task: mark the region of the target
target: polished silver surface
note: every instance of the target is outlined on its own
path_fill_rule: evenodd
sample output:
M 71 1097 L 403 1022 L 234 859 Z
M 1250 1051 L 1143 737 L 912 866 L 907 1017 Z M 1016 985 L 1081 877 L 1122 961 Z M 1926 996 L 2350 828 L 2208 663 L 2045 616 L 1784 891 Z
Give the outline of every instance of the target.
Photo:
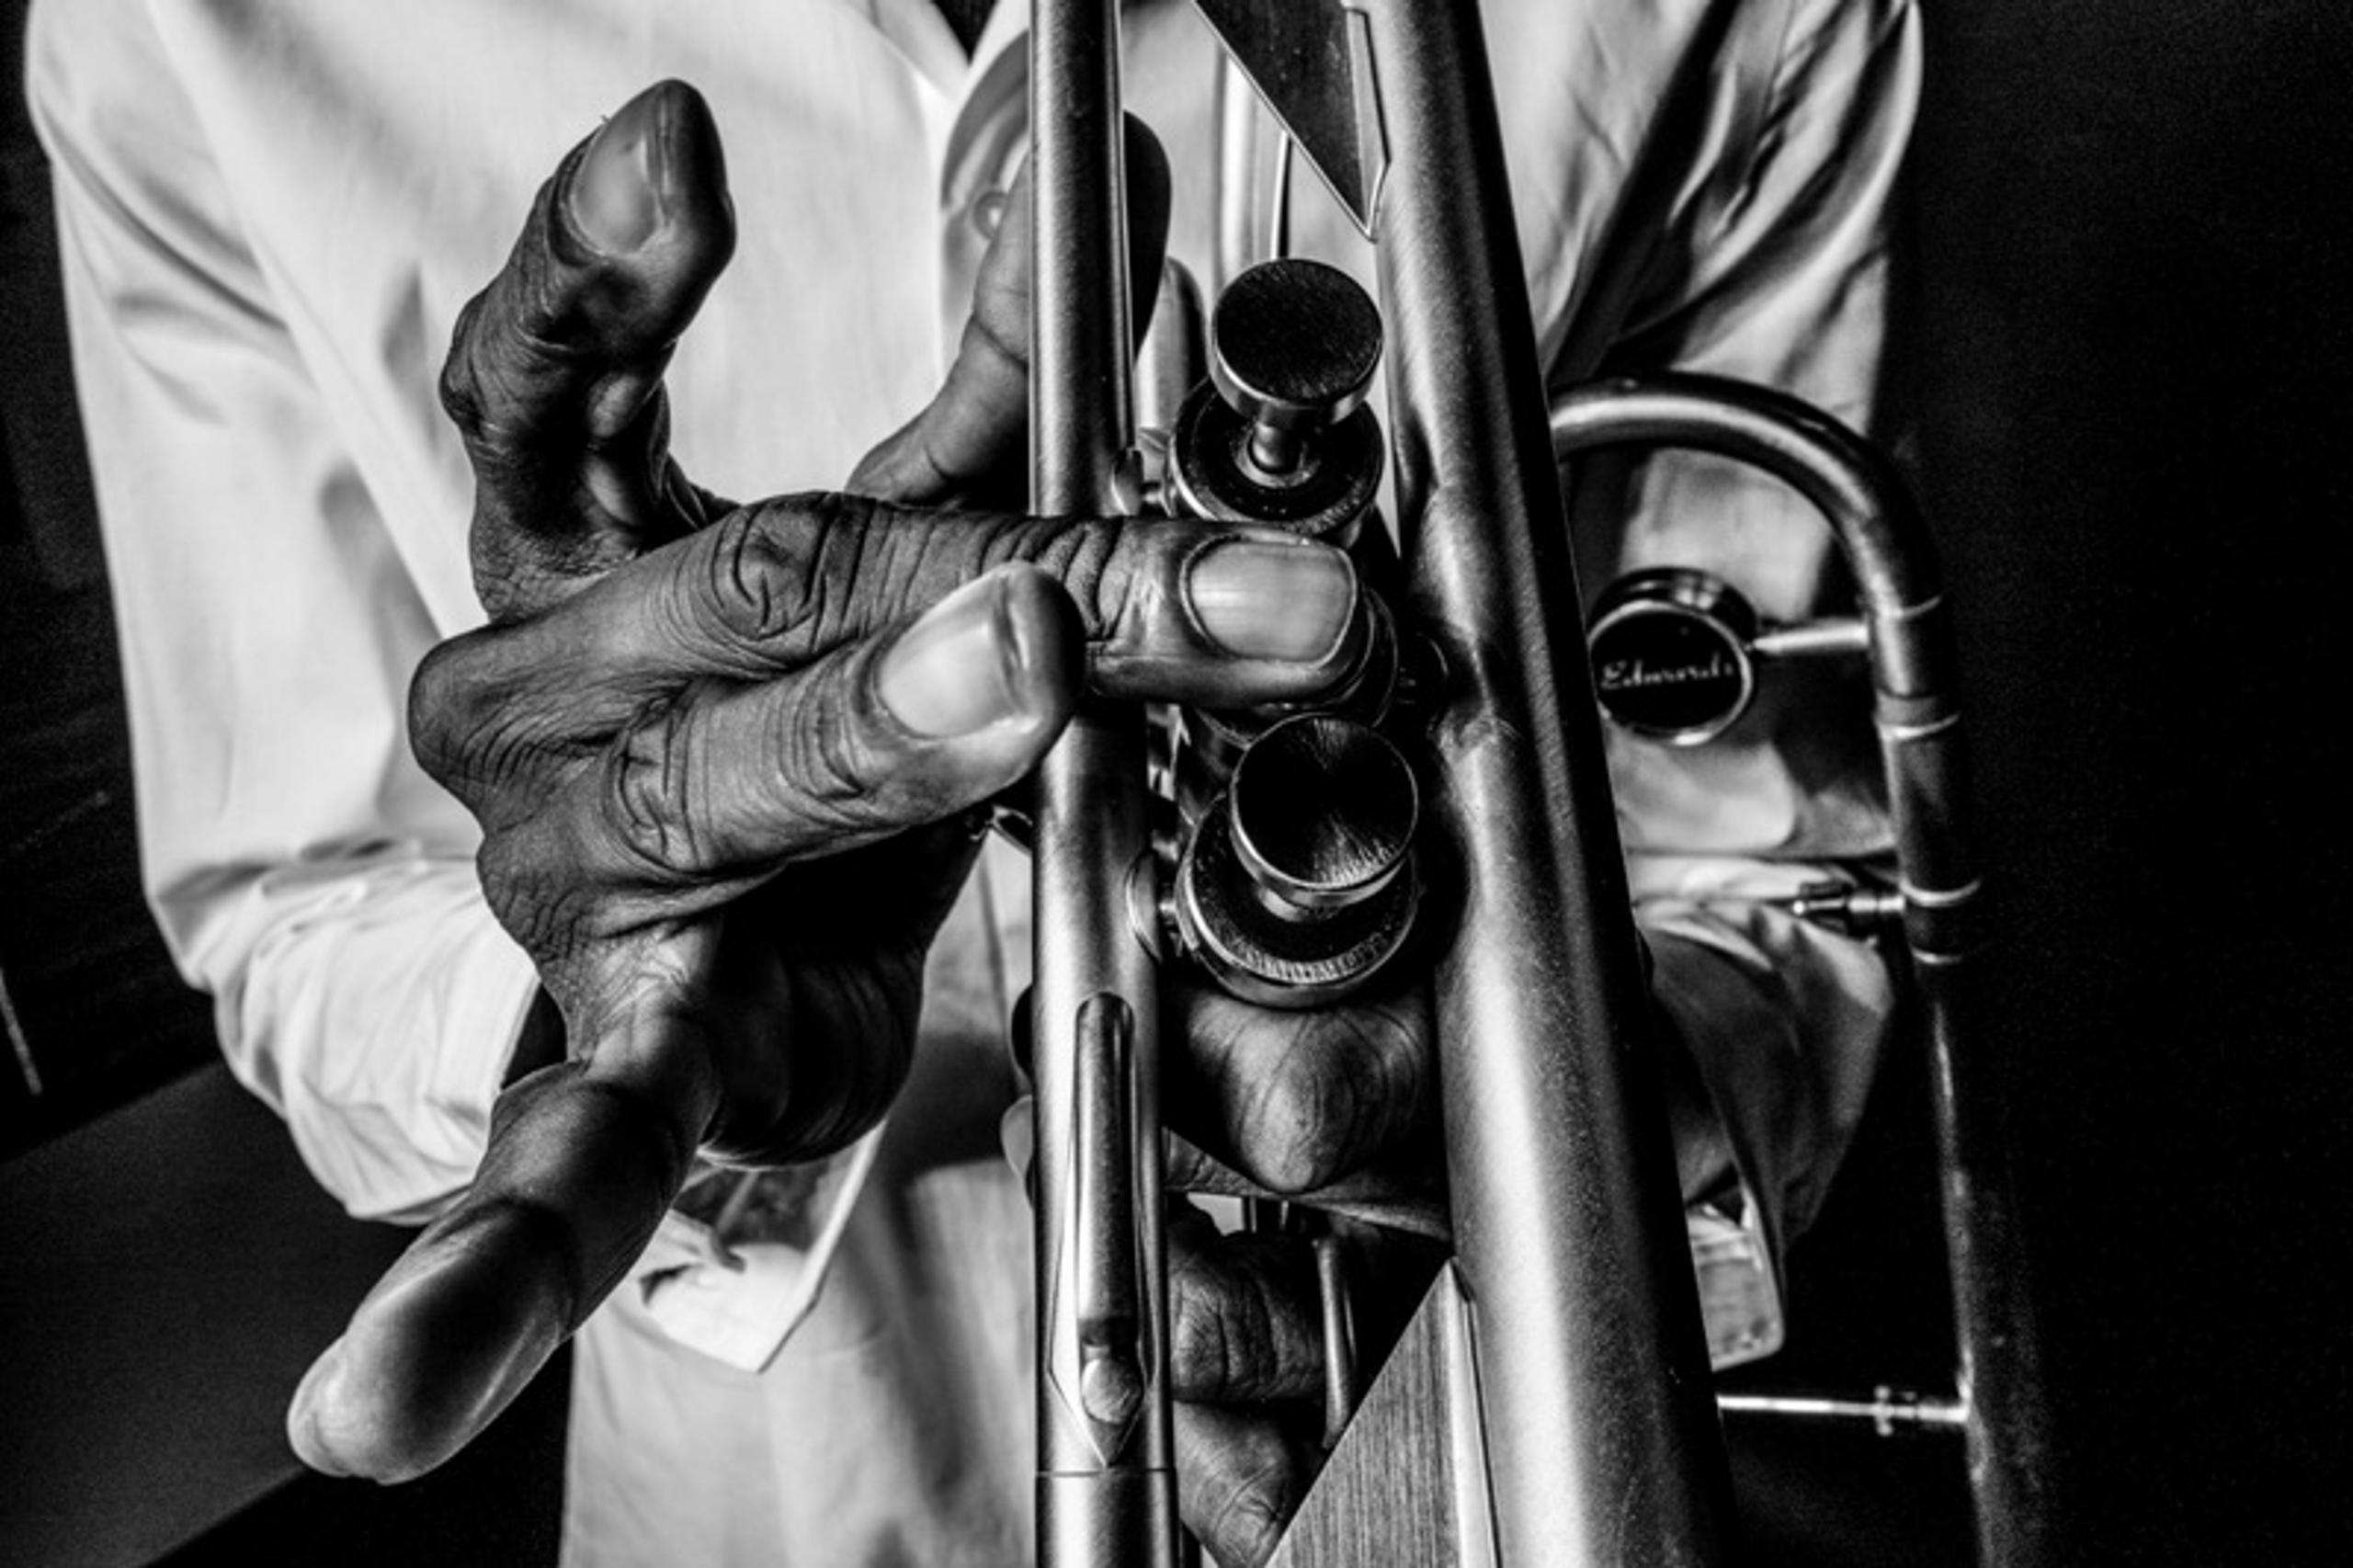
M 1431 730 L 1429 898 L 1454 1260 L 1285 1540 L 1280 1562 L 1312 1563 L 1700 1564 L 1725 1559 L 1730 1494 L 1665 1130 L 1641 1035 L 1650 1015 L 1562 518 L 1554 449 L 1678 435 L 1717 384 L 1607 385 L 1547 412 L 1475 7 L 1469 0 L 1200 1 L 1325 176 L 1356 149 L 1355 191 L 1378 244 L 1410 636 L 1390 660 Z M 1271 856 L 1236 851 L 1227 806 L 1210 808 L 1166 898 L 1154 887 L 1139 717 L 1090 708 L 1041 771 L 1038 799 L 1040 1561 L 1162 1564 L 1175 1550 L 1165 1390 L 1152 976 L 1140 930 L 1173 907 L 1189 945 L 1235 994 L 1278 1001 L 1208 905 L 1268 913 Z M 1953 807 L 1959 781 L 1940 600 L 1893 537 L 1876 457 L 1842 449 L 1824 461 L 1820 415 L 1792 424 L 1761 393 L 1699 422 L 1738 454 L 1790 463 L 1849 541 L 1868 604 L 1881 731 L 1904 852 L 1904 925 L 1932 997 L 1956 1276 L 2007 1245 L 2000 1185 L 1979 1140 L 1984 1090 L 1951 1050 L 1977 883 Z M 1114 7 L 1110 0 L 1038 0 L 1033 29 L 1039 275 L 1033 384 L 1039 510 L 1102 509 L 1129 448 Z M 2014 1343 L 2030 1325 L 2005 1287 L 1961 1284 L 1964 1392 L 1988 1562 L 2032 1562 L 2036 1448 Z M 1272 494 L 1307 470 L 1267 387 L 1286 372 L 1279 356 L 1247 388 L 1211 447 Z M 1221 161 L 1221 198 L 1256 179 L 1239 157 Z M 1266 518 L 1255 495 L 1230 510 L 1193 501 L 1204 516 Z M 1255 716 L 1228 739 L 1235 754 L 1269 716 Z M 1224 869 L 1191 876 L 1205 844 Z M 1854 636 L 1840 629 L 1810 639 L 1824 652 Z
M 1337 425 L 1305 437 L 1284 431 L 1275 448 L 1268 448 L 1269 426 L 1254 423 L 1233 409 L 1211 383 L 1204 382 L 1184 406 L 1172 437 L 1170 458 L 1174 487 L 1183 510 L 1202 518 L 1259 523 L 1337 544 L 1348 544 L 1377 499 L 1385 455 L 1378 422 L 1370 408 L 1359 408 Z
M 1271 1007 L 1296 1009 L 1331 1005 L 1360 991 L 1402 950 L 1412 931 L 1420 887 L 1403 860 L 1349 899 L 1320 907 L 1289 902 L 1253 876 L 1233 844 L 1232 797 L 1221 795 L 1194 825 L 1177 867 L 1172 905 L 1183 950 L 1218 984 L 1232 994 Z
M 1448 0 L 1374 0 L 1365 10 L 1392 161 L 1377 222 L 1409 619 L 1438 642 L 1447 674 L 1432 733 L 1438 766 L 1432 859 L 1453 858 L 1454 937 L 1438 954 L 1436 982 L 1447 1152 L 1459 1260 L 1475 1323 L 1496 1548 L 1506 1564 L 1700 1563 L 1723 1556 L 1730 1493 L 1664 1120 L 1641 1037 L 1650 1011 L 1589 677 L 1524 278 L 1475 6 Z
M 1095 703 L 1083 709 L 1042 764 L 1035 780 L 1033 864 L 1036 927 L 1030 1055 L 1036 1098 L 1034 1197 L 1038 1227 L 1038 1553 L 1041 1564 L 1112 1563 L 1173 1568 L 1176 1559 L 1175 1489 L 1166 1393 L 1167 1321 L 1159 1156 L 1157 1001 L 1152 963 L 1130 916 L 1136 879 L 1152 877 L 1142 710 Z M 1043 515 L 1099 515 L 1112 509 L 1133 437 L 1117 0 L 1033 0 L 1031 34 L 1033 282 L 1031 358 L 1032 508 Z
M 1870 1422 L 1879 1436 L 1889 1437 L 1903 1433 L 1959 1432 L 1967 1425 L 1968 1408 L 1960 1401 L 1881 1385 L 1867 1395 L 1774 1393 L 1720 1393 L 1718 1406 L 1726 1415 L 1804 1420 Z
M 1326 1233 L 1315 1236 L 1313 1244 L 1317 1275 L 1324 1376 L 1324 1427 L 1321 1443 L 1326 1450 L 1336 1445 L 1354 1413 L 1360 1396 L 1356 1332 L 1344 1244 L 1336 1235 Z
M 1367 86 L 1360 20 L 1339 0 L 1196 0 L 1197 7 L 1346 211 L 1369 234 L 1382 187 L 1387 152 L 1380 129 L 1380 108 Z
M 1328 265 L 1297 257 L 1266 261 L 1244 272 L 1220 295 L 1211 318 L 1211 373 L 1222 399 L 1253 427 L 1248 454 L 1266 478 L 1287 475 L 1299 467 L 1302 437 L 1337 424 L 1364 403 L 1380 362 L 1382 336 L 1378 309 L 1350 277 Z
M 1410 766 L 1392 742 L 1365 725 L 1326 714 L 1302 714 L 1270 728 L 1251 745 L 1235 768 L 1228 790 L 1236 857 L 1255 883 L 1285 910 L 1314 911 L 1347 907 L 1390 883 L 1404 863 L 1419 815 L 1418 791 Z
M 1900 881 L 1900 926 L 1926 1005 L 1945 1235 L 1954 1296 L 1960 1403 L 1967 1437 L 1980 1561 L 1990 1568 L 2040 1568 L 2057 1560 L 2051 1496 L 2052 1445 L 2035 1286 L 2018 1234 L 2004 1086 L 1972 1050 L 1981 968 L 1971 961 L 1987 936 L 1981 880 L 1964 815 L 1968 798 L 1949 609 L 1940 589 L 1932 542 L 1901 479 L 1884 455 L 1824 412 L 1779 392 L 1714 377 L 1675 375 L 1590 384 L 1553 402 L 1551 427 L 1560 458 L 1614 445 L 1686 447 L 1753 463 L 1789 483 L 1821 511 L 1846 553 L 1868 626 L 1877 726 L 1894 827 Z M 1879 892 L 1815 896 L 1809 915 L 1862 924 L 1884 921 L 1892 901 Z

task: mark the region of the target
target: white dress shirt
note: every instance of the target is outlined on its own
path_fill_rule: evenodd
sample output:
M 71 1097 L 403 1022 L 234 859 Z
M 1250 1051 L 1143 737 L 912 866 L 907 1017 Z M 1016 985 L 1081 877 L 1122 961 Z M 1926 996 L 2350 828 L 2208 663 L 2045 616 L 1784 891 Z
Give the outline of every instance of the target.
M 470 1179 L 534 973 L 486 910 L 472 866 L 476 827 L 411 761 L 402 729 L 407 679 L 429 646 L 482 622 L 466 560 L 472 478 L 433 388 L 458 309 L 497 270 L 538 186 L 599 117 L 665 75 L 701 88 L 725 137 L 741 244 L 670 371 L 679 460 L 702 484 L 740 496 L 830 485 L 928 397 L 955 342 L 982 237 L 974 217 L 1018 137 L 1021 7 L 1000 6 L 969 61 L 927 0 L 46 0 L 33 11 L 28 86 L 54 169 L 75 354 L 117 600 L 151 899 L 185 973 L 216 995 L 222 1048 L 243 1080 L 281 1112 L 317 1177 L 358 1215 L 422 1217 Z M 968 1113 L 1006 1092 L 998 1033 L 1027 957 L 1025 876 L 993 850 L 934 955 L 922 1072 L 891 1129 L 812 1176 L 801 1236 L 731 1269 L 699 1226 L 675 1221 L 585 1336 L 575 1373 L 569 1562 L 1010 1562 L 1026 1557 L 1029 1425 L 1027 1210 Z M 1887 208 L 1917 89 L 1917 21 L 1905 0 L 1487 0 L 1485 10 L 1534 312 L 1554 382 L 1669 365 L 1780 385 L 1867 428 L 1878 411 Z M 1837 728 L 1768 695 L 1757 720 L 1699 752 L 1613 744 L 1620 806 L 1665 1006 L 1716 1094 L 1746 1180 L 1777 1216 L 1802 1221 L 1859 1108 L 1889 999 L 1874 957 L 1755 902 L 1885 846 L 1885 824 Z M 1733 581 L 1772 619 L 1802 616 L 1835 588 L 1834 547 L 1818 518 L 1770 483 L 1697 459 L 1652 466 L 1637 505 L 1581 508 L 1587 591 L 1641 563 L 1699 564 Z M 1128 95 L 1169 147 L 1178 180 L 1172 250 L 1209 273 L 1212 46 L 1188 6 L 1153 0 L 1130 7 Z M 1370 256 L 1313 180 L 1292 200 L 1296 245 L 1370 278 Z

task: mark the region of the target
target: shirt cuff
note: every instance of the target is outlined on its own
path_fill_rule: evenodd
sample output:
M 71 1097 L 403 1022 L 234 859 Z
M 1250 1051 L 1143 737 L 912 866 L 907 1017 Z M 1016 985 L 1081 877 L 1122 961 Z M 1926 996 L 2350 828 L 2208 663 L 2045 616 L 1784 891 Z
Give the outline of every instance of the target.
M 755 1173 L 711 1169 L 689 1191 L 715 1182 L 725 1193 L 714 1213 L 706 1202 L 669 1210 L 631 1277 L 649 1316 L 673 1341 L 748 1372 L 765 1371 L 813 1308 L 879 1148 L 883 1131 L 881 1126 L 844 1151 L 822 1162 Z

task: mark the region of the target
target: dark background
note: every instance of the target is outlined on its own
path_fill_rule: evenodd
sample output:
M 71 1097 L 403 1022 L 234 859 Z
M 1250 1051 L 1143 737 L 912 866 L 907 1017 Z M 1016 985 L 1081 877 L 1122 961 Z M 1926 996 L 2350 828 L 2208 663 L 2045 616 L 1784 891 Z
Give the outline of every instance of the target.
M 2346 1333 L 2334 1253 L 2345 1188 L 2348 783 L 2344 595 L 2353 483 L 2353 11 L 2336 3 L 2184 0 L 1930 0 L 1932 79 L 1916 166 L 1918 473 L 1961 607 L 1980 751 L 1980 809 L 2010 916 L 1998 1049 L 2022 1112 L 2029 1220 L 2046 1296 L 2073 1558 L 2082 1562 L 2343 1562 Z
M 2343 1268 L 2347 887 L 2346 527 L 2353 514 L 2353 11 L 2336 0 L 1929 0 L 1931 83 L 1915 164 L 1905 365 L 1919 416 L 1904 452 L 1934 519 L 1962 622 L 1981 818 L 2006 915 L 1992 1056 L 2014 1093 L 2031 1255 L 2048 1320 L 2059 1495 L 2071 1562 L 2325 1563 L 2353 1560 L 2345 1534 Z M 0 973 L 13 1008 L 0 1125 L 13 1160 L 0 1193 L 95 1109 L 177 1076 L 206 1057 L 204 1006 L 177 990 L 137 901 L 119 693 L 61 356 L 41 189 L 10 102 L 0 222 Z M 414 1494 L 305 1483 L 228 1525 L 183 1562 L 354 1559 L 356 1536 L 431 1561 L 525 1561 L 545 1550 L 561 1401 L 542 1393 L 505 1457 Z M 1869 1220 L 1837 1215 L 1796 1263 L 1832 1280 L 1871 1248 Z M 1941 1520 L 1952 1488 L 1888 1480 L 1886 1499 Z M 21 5 L 0 6 L 13 85 Z M 428 1531 L 472 1528 L 466 1544 L 419 1549 Z M 42 1095 L 14 1066 L 19 1039 L 34 1055 Z M 1862 1458 L 1847 1479 L 1871 1489 L 1882 1460 Z M 1900 1286 L 1893 1315 L 1915 1315 L 1917 1290 Z M 47 1355 L 11 1333 L 6 1358 Z M 163 1431 L 153 1462 L 179 1463 Z

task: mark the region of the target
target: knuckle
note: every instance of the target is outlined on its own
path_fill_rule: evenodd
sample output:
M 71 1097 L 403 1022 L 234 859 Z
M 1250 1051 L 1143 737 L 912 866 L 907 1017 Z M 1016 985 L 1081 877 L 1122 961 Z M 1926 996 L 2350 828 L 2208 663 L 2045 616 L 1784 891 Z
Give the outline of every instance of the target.
M 786 1074 L 790 1088 L 762 1096 L 733 1092 L 703 1146 L 711 1156 L 739 1164 L 778 1165 L 803 1163 L 837 1153 L 881 1121 L 904 1082 L 913 1062 L 913 1024 L 863 996 L 852 1002 L 849 1016 L 841 1020 L 843 1040 L 857 1041 L 854 1049 L 796 1053 Z
M 484 313 L 490 291 L 486 290 L 472 296 L 460 310 L 454 326 L 450 347 L 445 358 L 438 383 L 438 399 L 445 414 L 469 443 L 477 437 L 483 421 L 483 390 L 479 361 Z
M 847 680 L 812 680 L 803 683 L 771 731 L 773 776 L 784 780 L 817 824 L 847 827 L 861 824 L 869 815 L 880 772 L 879 759 L 871 733 L 848 701 L 826 699 L 827 687 L 837 694 L 849 686 Z
M 1024 558 L 1057 579 L 1076 606 L 1086 640 L 1092 643 L 1111 640 L 1145 619 L 1159 597 L 1160 574 L 1138 568 L 1130 541 L 1141 541 L 1147 551 L 1159 550 L 1149 530 L 1138 535 L 1118 519 L 1019 519 L 1006 528 L 991 553 L 993 559 Z M 1154 526 L 1173 537 L 1192 532 L 1188 524 L 1163 521 Z
M 709 862 L 707 819 L 700 798 L 704 786 L 691 708 L 673 696 L 651 704 L 616 737 L 609 751 L 605 787 L 606 820 L 622 848 L 650 869 L 673 874 L 697 869 Z
M 530 699 L 527 672 L 517 666 L 505 633 L 488 628 L 455 638 L 429 651 L 410 680 L 406 718 L 410 748 L 423 770 L 462 801 L 489 830 L 536 812 L 545 793 L 546 763 L 566 754 L 561 714 Z
M 542 233 L 548 198 L 544 189 L 531 222 L 500 273 L 460 311 L 438 386 L 441 404 L 480 465 L 486 454 L 521 452 L 534 443 L 576 439 L 576 420 L 560 418 L 581 393 L 580 382 L 589 363 L 579 295 L 587 280 L 561 277 L 535 238 Z
M 801 623 L 810 596 L 807 562 L 789 532 L 777 528 L 765 509 L 746 507 L 726 517 L 711 532 L 704 600 L 716 615 L 721 630 L 733 637 L 762 643 L 773 642 Z
M 444 642 L 428 651 L 411 678 L 405 721 L 414 755 L 429 776 L 446 784 L 455 752 L 454 732 L 461 727 L 455 717 L 468 692 L 461 668 L 462 656 L 454 642 Z
M 713 531 L 701 595 L 723 634 L 767 647 L 785 639 L 798 640 L 813 652 L 825 645 L 847 620 L 855 596 L 865 585 L 861 569 L 875 514 L 873 503 L 857 496 L 813 492 L 741 509 L 722 521 Z
M 406 718 L 412 752 L 427 775 L 471 803 L 482 781 L 498 774 L 503 760 L 498 741 L 497 706 L 481 658 L 479 634 L 471 634 L 436 645 L 420 663 L 410 683 Z

